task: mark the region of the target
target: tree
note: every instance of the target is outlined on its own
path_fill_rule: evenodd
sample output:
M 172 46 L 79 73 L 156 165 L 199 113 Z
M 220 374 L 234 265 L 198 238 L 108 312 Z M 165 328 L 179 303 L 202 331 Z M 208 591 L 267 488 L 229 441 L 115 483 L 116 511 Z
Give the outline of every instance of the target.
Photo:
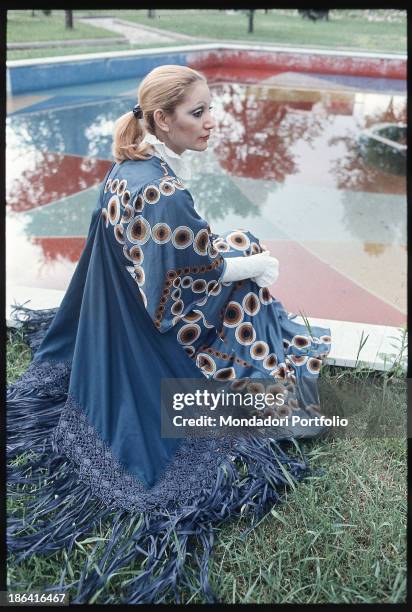
M 155 13 L 155 9 L 148 9 L 147 13 L 147 17 L 150 18 L 155 18 L 156 14 Z
M 249 21 L 248 24 L 248 33 L 253 33 L 254 29 L 254 17 L 255 9 L 250 9 L 248 12 Z
M 73 29 L 73 11 L 71 10 L 65 10 L 65 28 L 68 29 Z

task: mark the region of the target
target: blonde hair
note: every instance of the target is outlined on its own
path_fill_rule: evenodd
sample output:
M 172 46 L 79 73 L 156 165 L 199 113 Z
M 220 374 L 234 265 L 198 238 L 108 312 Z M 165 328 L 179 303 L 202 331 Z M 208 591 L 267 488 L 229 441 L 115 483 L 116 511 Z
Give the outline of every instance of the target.
M 112 153 L 115 161 L 119 163 L 128 159 L 134 160 L 145 159 L 150 155 L 151 146 L 147 143 L 142 143 L 146 130 L 155 136 L 154 110 L 160 109 L 167 114 L 173 114 L 176 107 L 183 101 L 189 87 L 198 80 L 206 81 L 205 77 L 198 72 L 186 66 L 174 65 L 164 65 L 154 69 L 143 79 L 138 88 L 138 101 L 143 114 L 142 120 L 135 117 L 132 111 L 128 111 L 116 120 L 114 128 L 114 136 L 112 148 Z

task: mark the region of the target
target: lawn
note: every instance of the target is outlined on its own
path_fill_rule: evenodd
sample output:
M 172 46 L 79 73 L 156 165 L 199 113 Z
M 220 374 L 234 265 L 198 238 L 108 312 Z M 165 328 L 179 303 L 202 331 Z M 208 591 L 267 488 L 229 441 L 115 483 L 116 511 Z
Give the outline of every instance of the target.
M 406 54 L 406 11 L 371 10 L 377 19 L 389 14 L 385 21 L 371 20 L 365 15 L 366 11 L 342 10 L 331 10 L 329 22 L 305 20 L 293 10 L 270 10 L 267 14 L 262 10 L 255 10 L 254 31 L 251 35 L 247 33 L 248 16 L 242 11 L 230 14 L 222 10 L 162 9 L 156 11 L 156 18 L 147 18 L 147 10 L 114 10 L 74 11 L 74 29 L 70 31 L 64 29 L 64 11 L 53 11 L 52 16 L 46 17 L 38 9 L 33 18 L 30 11 L 8 11 L 7 42 L 18 42 L 105 37 L 107 42 L 102 49 L 107 52 L 125 49 L 130 47 L 110 43 L 110 37 L 120 37 L 117 33 L 84 24 L 77 18 L 81 16 L 101 16 L 108 15 L 144 25 L 195 37 L 194 42 L 217 40 L 234 41 L 337 50 L 352 50 Z M 6 56 L 8 60 L 63 55 L 70 53 L 65 46 L 37 50 L 9 50 Z M 97 48 L 91 46 L 86 48 L 74 46 L 71 53 L 98 52 Z M 166 44 L 166 46 L 191 43 L 185 40 Z M 163 46 L 156 43 L 146 45 L 152 47 Z
M 309 441 L 301 445 L 313 468 L 322 467 L 325 474 L 308 478 L 289 491 L 283 503 L 275 505 L 255 529 L 248 533 L 248 518 L 243 517 L 220 527 L 211 563 L 210 580 L 223 603 L 403 603 L 406 596 L 406 444 L 404 437 L 366 438 L 358 437 Z M 398 416 L 406 415 L 406 380 L 398 371 L 393 375 L 365 372 L 360 368 L 355 371 L 325 366 L 321 376 L 327 389 L 333 394 L 338 388 L 344 393 L 361 394 L 367 411 L 372 415 L 378 406 Z M 65 559 L 64 552 L 47 557 L 31 556 L 18 565 L 9 560 L 9 590 L 41 590 L 43 585 L 57 583 Z M 108 538 L 112 525 L 107 522 L 77 544 L 70 556 L 70 578 L 77 578 L 97 539 Z M 18 333 L 8 342 L 7 373 L 9 385 L 24 371 L 30 360 L 30 351 Z M 143 569 L 136 563 L 112 578 L 104 591 L 116 597 L 123 592 L 122 584 Z M 9 513 L 18 512 L 21 501 L 9 499 Z M 182 602 L 202 603 L 200 596 L 186 598 L 183 592 Z M 102 601 L 103 593 L 96 594 L 95 603 Z

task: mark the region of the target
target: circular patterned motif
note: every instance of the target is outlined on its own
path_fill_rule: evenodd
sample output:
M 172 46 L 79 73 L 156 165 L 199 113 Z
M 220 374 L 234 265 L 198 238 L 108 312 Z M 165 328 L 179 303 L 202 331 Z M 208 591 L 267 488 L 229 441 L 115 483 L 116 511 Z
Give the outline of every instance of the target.
M 269 353 L 269 347 L 267 343 L 263 341 L 257 341 L 253 343 L 253 344 L 250 348 L 250 354 L 253 359 L 260 360 L 264 359 Z
M 110 179 L 111 178 L 107 179 L 104 189 L 104 193 L 108 193 L 106 192 L 110 189 L 112 180 Z
M 154 225 L 151 231 L 151 235 L 153 240 L 156 244 L 164 244 L 168 242 L 171 238 L 172 233 L 171 228 L 165 223 L 158 223 Z
M 129 203 L 131 195 L 129 191 L 127 190 L 125 190 L 122 196 L 121 201 L 122 205 L 125 206 Z
M 168 196 L 172 195 L 175 191 L 175 187 L 173 183 L 171 181 L 167 180 L 162 180 L 159 184 L 159 188 L 161 193 L 166 196 Z
M 174 315 L 180 315 L 183 311 L 184 306 L 184 302 L 180 299 L 179 299 L 172 305 L 171 309 L 171 313 Z
M 143 193 L 143 197 L 145 201 L 149 204 L 155 204 L 159 201 L 160 197 L 160 190 L 154 185 L 150 185 L 145 188 L 145 189 Z
M 292 339 L 292 343 L 295 347 L 300 348 L 305 348 L 311 345 L 310 339 L 305 336 L 299 335 L 295 335 Z
M 269 353 L 265 358 L 263 362 L 263 366 L 267 369 L 270 370 L 276 367 L 278 362 L 277 357 L 275 353 Z
M 193 241 L 193 232 L 190 227 L 184 226 L 179 226 L 173 231 L 172 242 L 174 247 L 178 249 L 184 249 L 191 245 Z
M 136 266 L 134 270 L 135 275 L 135 279 L 138 285 L 141 286 L 144 284 L 145 280 L 145 275 L 144 270 L 142 267 L 138 266 Z
M 171 294 L 172 299 L 175 300 L 175 301 L 180 299 L 181 295 L 181 289 L 177 288 Z
M 220 238 L 221 239 L 216 239 L 213 243 L 213 244 L 215 248 L 218 252 L 226 252 L 230 251 L 230 247 L 224 240 Z
M 242 307 L 237 301 L 232 301 L 227 304 L 225 311 L 223 322 L 223 326 L 224 325 L 229 328 L 236 327 L 240 324 L 243 319 L 244 314 Z
M 114 234 L 116 239 L 119 243 L 124 244 L 125 241 L 124 236 L 124 228 L 121 224 L 117 224 L 114 228 Z
M 106 229 L 107 228 L 109 224 L 109 220 L 107 210 L 106 208 L 102 208 L 101 211 L 101 217 L 103 220 L 105 224 Z
M 206 289 L 207 285 L 205 280 L 203 279 L 198 279 L 193 281 L 192 286 L 192 291 L 195 293 L 202 293 L 207 290 Z
M 267 305 L 271 303 L 273 299 L 268 288 L 264 287 L 263 287 L 259 289 L 259 298 L 261 302 L 263 305 Z
M 143 198 L 141 194 L 138 194 L 135 199 L 134 202 L 134 208 L 136 212 L 141 212 L 143 209 L 145 205 L 144 199 Z
M 233 248 L 237 250 L 243 251 L 247 249 L 250 245 L 250 241 L 247 235 L 241 231 L 238 230 L 231 233 L 226 236 L 226 242 Z
M 219 380 L 228 380 L 235 379 L 236 377 L 235 371 L 233 367 L 225 367 L 227 368 L 222 368 L 218 370 L 214 373 L 213 378 Z
M 322 362 L 321 359 L 320 359 L 312 357 L 308 359 L 307 364 L 307 369 L 312 373 L 317 374 L 320 370 Z
M 118 223 L 120 218 L 120 202 L 119 198 L 115 195 L 110 198 L 107 207 L 109 220 L 112 225 L 114 225 Z
M 262 250 L 256 242 L 251 242 L 250 247 L 250 253 L 253 254 L 257 254 L 261 252 Z
M 149 239 L 151 234 L 151 230 L 150 225 L 146 219 L 140 215 L 132 219 L 127 228 L 127 237 L 130 242 L 141 245 L 146 243 Z
M 330 344 L 332 339 L 331 338 L 330 336 L 324 335 L 320 337 L 321 344 L 322 343 Z
M 236 329 L 235 334 L 236 340 L 241 344 L 246 346 L 251 344 L 255 341 L 256 337 L 256 333 L 254 329 L 252 324 L 248 322 L 239 324 Z
M 249 315 L 254 316 L 259 312 L 260 308 L 260 302 L 258 298 L 255 293 L 249 291 L 244 297 L 242 303 L 245 312 Z
M 132 218 L 134 214 L 134 210 L 132 206 L 128 205 L 126 205 L 123 212 L 121 220 L 122 224 L 124 222 L 129 222 L 131 218 Z
M 195 353 L 195 348 L 192 346 L 187 345 L 189 346 L 184 346 L 183 349 L 189 356 L 189 357 L 193 357 L 193 356 Z
M 117 192 L 117 189 L 119 184 L 119 180 L 117 178 L 113 180 L 112 181 L 110 188 L 110 189 L 113 194 Z
M 216 364 L 214 360 L 208 354 L 204 353 L 198 353 L 196 360 L 196 365 L 200 368 L 205 372 L 209 374 L 213 374 L 216 370 Z
M 143 262 L 144 256 L 143 250 L 142 250 L 139 246 L 135 245 L 129 250 L 129 254 L 131 259 L 134 263 L 139 265 Z
M 193 247 L 196 253 L 203 256 L 207 254 L 209 243 L 209 234 L 207 229 L 201 229 L 196 235 L 193 242 Z
M 216 283 L 213 287 L 213 288 L 209 290 L 209 295 L 216 296 L 220 294 L 222 290 L 222 284 L 218 281 L 210 281 Z
M 202 315 L 197 311 L 193 310 L 186 314 L 184 318 L 183 316 L 183 320 L 186 322 L 195 322 L 199 321 L 202 317 Z
M 147 298 L 143 290 L 139 287 L 140 294 L 142 298 L 145 308 L 147 308 Z
M 178 342 L 183 345 L 188 345 L 193 343 L 200 336 L 201 330 L 200 325 L 193 323 L 184 325 L 178 332 L 177 337 Z
M 307 362 L 308 358 L 308 357 L 303 355 L 301 356 L 290 354 L 289 357 L 290 361 L 296 366 L 300 366 L 304 365 Z
M 193 280 L 191 276 L 184 276 L 181 281 L 181 287 L 184 289 L 191 287 Z
M 126 179 L 122 179 L 119 183 L 117 189 L 117 193 L 120 197 L 124 192 L 126 188 L 127 182 L 127 180 Z

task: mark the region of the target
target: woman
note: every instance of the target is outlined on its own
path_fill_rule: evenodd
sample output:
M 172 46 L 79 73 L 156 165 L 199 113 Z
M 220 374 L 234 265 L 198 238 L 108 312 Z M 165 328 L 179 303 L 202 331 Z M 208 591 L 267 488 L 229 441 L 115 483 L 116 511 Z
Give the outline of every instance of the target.
M 276 428 L 267 436 L 164 437 L 161 433 L 161 380 L 184 379 L 230 381 L 233 388 L 280 391 L 284 402 L 276 409 L 265 406 L 264 415 L 319 415 L 316 384 L 322 359 L 329 352 L 331 339 L 327 329 L 305 327 L 294 322 L 267 289 L 278 276 L 278 263 L 249 231 L 235 230 L 221 236 L 213 235 L 206 221 L 199 216 L 184 182 L 191 173 L 181 154 L 186 150 L 204 151 L 214 124 L 210 111 L 210 93 L 203 75 L 185 66 L 160 66 L 149 73 L 139 86 L 137 106 L 116 121 L 113 148 L 115 162 L 102 183 L 97 207 L 93 213 L 86 246 L 58 312 L 24 310 L 28 340 L 48 328 L 28 370 L 9 391 L 9 452 L 12 459 L 24 449 L 33 451 L 23 466 L 17 462 L 10 472 L 10 484 L 43 483 L 26 508 L 26 524 L 14 517 L 9 520 L 10 549 L 20 559 L 34 553 L 48 553 L 64 546 L 68 555 L 77 541 L 103 519 L 108 519 L 114 530 L 98 562 L 86 563 L 70 591 L 75 603 L 86 602 L 107 583 L 108 577 L 135 558 L 146 561 L 122 598 L 128 603 L 163 602 L 172 592 L 178 602 L 180 586 L 193 591 L 189 565 L 197 564 L 201 590 L 207 602 L 216 600 L 208 581 L 208 564 L 216 524 L 248 510 L 254 523 L 292 480 L 298 480 L 309 473 L 307 464 L 283 451 L 275 440 L 317 435 L 325 430 L 321 426 Z M 68 589 L 64 584 L 65 566 L 58 589 Z M 102 595 L 100 601 L 111 602 L 110 595 Z M 201 558 L 195 545 L 204 547 Z

